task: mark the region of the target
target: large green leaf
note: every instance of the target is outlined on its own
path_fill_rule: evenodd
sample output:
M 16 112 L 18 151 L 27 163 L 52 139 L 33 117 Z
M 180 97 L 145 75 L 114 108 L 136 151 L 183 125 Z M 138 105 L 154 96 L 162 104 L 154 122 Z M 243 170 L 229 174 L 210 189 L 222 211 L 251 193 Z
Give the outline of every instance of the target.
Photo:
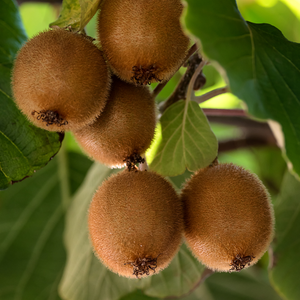
M 181 299 L 183 300 L 208 300 L 206 299 L 215 300 L 280 300 L 281 298 L 271 286 L 268 279 L 266 270 L 261 269 L 256 267 L 252 267 L 247 270 L 244 270 L 239 273 L 215 273 L 208 278 L 203 285 L 196 289 L 194 293 L 189 297 Z
M 114 171 L 96 163 L 89 173 L 84 182 L 74 197 L 72 204 L 68 212 L 65 237 L 65 242 L 68 256 L 68 260 L 60 287 L 60 293 L 62 298 L 68 300 L 116 300 L 140 288 L 147 296 L 156 297 L 179 296 L 188 292 L 197 283 L 200 278 L 204 268 L 197 261 L 183 244 L 178 254 L 174 259 L 168 268 L 156 275 L 146 278 L 140 280 L 121 277 L 107 269 L 95 256 L 90 244 L 87 223 L 87 213 L 90 202 L 94 193 L 101 182 L 115 171 Z
M 37 170 L 46 165 L 49 161 L 57 152 L 60 148 L 61 144 L 61 135 L 36 128 L 26 118 L 17 108 L 12 98 L 12 94 L 10 85 L 11 71 L 14 59 L 18 50 L 26 40 L 26 36 L 21 23 L 19 13 L 15 3 L 11 0 L 2 0 L 0 6 L 0 189 L 6 189 L 12 181 L 19 181 L 26 177 L 31 175 Z
M 64 211 L 70 195 L 77 189 L 91 163 L 87 158 L 79 154 L 71 153 L 65 157 L 61 151 L 59 156 L 32 177 L 0 193 L 0 281 L 0 300 L 20 299 L 25 300 L 33 300 L 60 299 L 58 295 L 58 286 L 63 270 L 65 262 L 65 251 L 63 245 Z
M 295 179 L 291 174 L 287 173 L 284 178 L 281 193 L 275 204 L 276 230 L 276 235 L 274 249 L 274 266 L 270 272 L 270 278 L 276 290 L 286 299 L 293 300 L 300 299 L 299 273 L 300 265 L 299 255 L 300 251 L 300 237 L 299 233 L 300 223 L 300 182 Z
M 150 165 L 151 169 L 165 176 L 176 176 L 183 173 L 187 169 L 191 171 L 195 171 L 208 165 L 215 159 L 217 155 L 218 145 L 217 140 L 208 123 L 206 116 L 196 102 L 181 100 L 170 106 L 164 113 L 160 120 L 162 129 L 162 140 L 158 148 Z
M 241 17 L 234 0 L 217 0 L 213 1 L 197 0 L 187 0 L 188 8 L 186 12 L 185 23 L 190 32 L 199 38 L 202 44 L 205 54 L 211 59 L 218 62 L 226 71 L 232 92 L 241 99 L 245 101 L 251 114 L 261 119 L 272 119 L 280 123 L 285 137 L 286 154 L 293 165 L 295 171 L 300 175 L 300 162 L 299 158 L 300 148 L 300 87 L 299 83 L 300 77 L 300 44 L 287 41 L 278 29 L 267 24 L 255 24 L 247 22 Z

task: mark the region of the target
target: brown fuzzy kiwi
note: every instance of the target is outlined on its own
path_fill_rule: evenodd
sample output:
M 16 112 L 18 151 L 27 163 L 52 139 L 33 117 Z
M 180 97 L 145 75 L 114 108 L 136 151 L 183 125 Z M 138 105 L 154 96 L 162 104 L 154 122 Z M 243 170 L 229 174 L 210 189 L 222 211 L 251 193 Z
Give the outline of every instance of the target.
M 82 147 L 93 159 L 110 166 L 122 166 L 129 157 L 135 154 L 140 155 L 149 147 L 153 138 L 156 124 L 156 108 L 154 99 L 147 87 L 141 86 L 135 86 L 122 81 L 116 77 L 113 77 L 110 95 L 104 110 L 97 120 L 94 123 L 74 132 L 74 136 Z
M 111 67 L 113 72 L 123 80 L 140 84 L 148 84 L 148 83 L 168 80 L 177 70 L 183 62 L 189 45 L 189 40 L 183 33 L 180 23 L 180 17 L 183 7 L 180 0 L 108 0 L 103 2 L 98 20 L 98 32 L 104 53 Z
M 112 271 L 126 277 L 133 278 L 139 278 L 156 273 L 167 267 L 177 252 L 181 243 L 183 231 L 183 212 L 181 200 L 170 183 L 156 173 L 147 171 L 131 171 L 125 170 L 111 177 L 100 186 L 94 196 L 90 206 L 88 219 L 90 236 L 95 253 L 102 262 Z
M 258 177 L 240 167 L 233 164 L 218 164 L 200 170 L 188 181 L 182 191 L 182 198 L 184 206 L 185 232 L 185 238 L 191 250 L 198 259 L 209 268 L 213 270 L 227 272 L 240 270 L 256 263 L 266 251 L 273 237 L 274 227 L 274 213 L 268 192 Z
M 109 93 L 110 81 L 110 76 L 109 71 L 101 52 L 92 42 L 82 35 L 62 29 L 55 29 L 42 32 L 30 40 L 21 48 L 16 59 L 12 76 L 12 84 L 14 97 L 18 106 L 25 115 L 37 126 L 50 131 L 61 131 L 78 129 L 94 121 L 104 107 Z

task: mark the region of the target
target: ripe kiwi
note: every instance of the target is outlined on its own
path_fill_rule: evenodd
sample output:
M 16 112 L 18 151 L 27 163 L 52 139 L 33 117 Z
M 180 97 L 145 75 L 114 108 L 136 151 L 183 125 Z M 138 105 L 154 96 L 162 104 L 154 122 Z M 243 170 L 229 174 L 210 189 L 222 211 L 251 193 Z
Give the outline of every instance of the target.
M 30 40 L 21 48 L 16 59 L 12 76 L 12 84 L 14 97 L 18 106 L 25 115 L 37 126 L 50 131 L 55 131 L 74 130 L 94 121 L 105 106 L 109 91 L 110 81 L 110 75 L 107 66 L 100 50 L 88 39 L 85 36 L 62 29 L 54 29 L 42 32 Z
M 126 277 L 133 278 L 139 278 L 145 275 L 152 275 L 167 267 L 179 249 L 183 233 L 183 212 L 181 200 L 170 183 L 156 173 L 147 171 L 132 171 L 124 170 L 105 181 L 98 189 L 94 196 L 90 206 L 88 219 L 90 236 L 95 253 L 102 262 L 112 271 Z
M 93 159 L 110 166 L 119 166 L 124 165 L 125 160 L 133 156 L 142 154 L 150 145 L 153 138 L 156 124 L 156 112 L 155 101 L 148 88 L 144 86 L 135 86 L 122 81 L 116 77 L 113 77 L 110 95 L 104 110 L 94 123 L 74 132 L 74 136 L 82 147 Z
M 274 225 L 274 213 L 268 192 L 258 177 L 240 167 L 233 164 L 218 164 L 200 170 L 187 182 L 182 191 L 181 195 L 184 207 L 185 237 L 190 248 L 196 257 L 210 269 L 218 271 L 237 271 L 254 264 L 258 261 L 267 249 L 273 237 Z
M 98 32 L 103 51 L 110 65 L 113 72 L 123 80 L 140 84 L 147 84 L 153 82 L 168 80 L 177 70 L 184 61 L 189 43 L 189 39 L 184 35 L 179 21 L 183 7 L 180 0 L 141 0 L 137 1 L 133 0 L 105 0 L 102 5 L 98 20 Z

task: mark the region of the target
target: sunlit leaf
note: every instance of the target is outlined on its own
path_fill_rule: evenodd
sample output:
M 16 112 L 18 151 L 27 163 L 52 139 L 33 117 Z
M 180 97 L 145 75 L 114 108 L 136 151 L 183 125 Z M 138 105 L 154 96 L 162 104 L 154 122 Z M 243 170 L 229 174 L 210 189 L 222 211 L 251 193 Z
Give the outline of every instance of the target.
M 79 0 L 79 1 L 81 8 L 81 20 L 80 29 L 83 29 L 96 13 L 102 0 Z
M 62 7 L 59 17 L 56 21 L 50 24 L 49 26 L 58 26 L 62 28 L 66 27 L 71 26 L 71 28 L 75 30 L 79 30 L 80 29 L 81 17 L 81 9 L 79 0 L 63 0 Z
M 206 117 L 199 106 L 196 102 L 186 102 L 182 100 L 169 107 L 164 113 L 160 120 L 162 131 L 162 140 L 150 166 L 151 169 L 165 176 L 175 176 L 184 173 L 186 168 L 191 171 L 195 171 L 210 164 L 217 156 L 218 145 L 217 140 L 208 123 Z
M 54 22 L 49 25 L 52 26 L 58 26 L 63 28 L 71 26 L 72 30 L 83 30 L 88 23 L 96 13 L 99 7 L 101 0 L 63 0 L 61 13 L 58 19 Z

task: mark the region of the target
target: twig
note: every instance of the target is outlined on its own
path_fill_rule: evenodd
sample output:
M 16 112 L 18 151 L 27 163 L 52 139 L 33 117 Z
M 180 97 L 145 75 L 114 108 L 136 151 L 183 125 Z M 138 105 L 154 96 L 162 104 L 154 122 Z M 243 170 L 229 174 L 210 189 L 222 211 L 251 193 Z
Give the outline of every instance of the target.
M 194 86 L 196 79 L 201 72 L 206 63 L 203 59 L 196 69 L 188 85 L 186 96 L 186 99 L 191 100 L 194 92 Z
M 169 106 L 170 106 L 174 103 L 182 99 L 186 99 L 186 95 L 188 86 L 195 71 L 202 61 L 202 58 L 198 56 L 200 54 L 196 53 L 190 57 L 188 61 L 189 63 L 186 72 L 182 78 L 181 79 L 176 88 L 170 97 L 165 101 L 160 104 L 159 109 L 162 114 Z
M 268 146 L 277 147 L 276 141 L 274 140 L 270 142 L 269 136 L 265 137 L 263 137 L 260 133 L 256 136 L 251 134 L 248 136 L 240 138 L 222 141 L 223 140 L 219 141 L 219 148 L 218 153 L 232 151 L 234 150 L 252 147 L 257 147 Z
M 228 92 L 228 87 L 224 87 L 216 89 L 215 89 L 202 95 L 197 97 L 193 97 L 192 100 L 200 104 L 214 97 Z
M 184 65 L 194 53 L 198 48 L 197 44 L 195 43 L 189 50 L 186 56 L 182 65 Z
M 248 117 L 247 113 L 244 110 L 240 109 L 203 109 L 203 112 L 208 116 L 220 116 L 235 117 L 239 116 L 240 117 Z
M 186 63 L 189 59 L 194 53 L 197 49 L 197 44 L 194 44 L 189 50 L 187 53 L 187 54 L 184 60 L 182 65 L 186 64 Z M 159 94 L 166 85 L 167 84 L 169 80 L 166 81 L 162 83 L 157 85 L 152 94 L 153 94 L 154 98 Z M 178 68 L 177 72 L 179 70 Z
M 152 94 L 155 99 L 157 96 L 163 89 L 169 81 L 169 80 L 166 81 L 157 85 L 153 91 Z

